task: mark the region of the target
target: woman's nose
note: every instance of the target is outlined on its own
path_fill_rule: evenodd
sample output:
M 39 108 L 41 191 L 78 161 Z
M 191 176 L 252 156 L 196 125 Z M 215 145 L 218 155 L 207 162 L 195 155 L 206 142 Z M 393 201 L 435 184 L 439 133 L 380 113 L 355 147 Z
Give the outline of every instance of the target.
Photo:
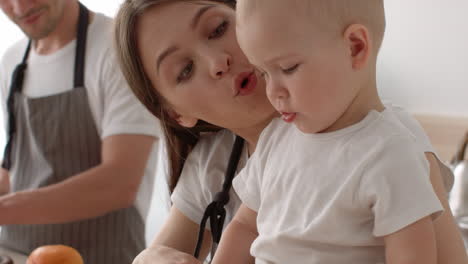
M 211 65 L 210 74 L 211 74 L 213 78 L 218 79 L 222 77 L 227 73 L 230 71 L 231 63 L 232 63 L 232 59 L 230 55 L 226 53 L 220 53 L 222 54 L 213 55 L 211 61 Z

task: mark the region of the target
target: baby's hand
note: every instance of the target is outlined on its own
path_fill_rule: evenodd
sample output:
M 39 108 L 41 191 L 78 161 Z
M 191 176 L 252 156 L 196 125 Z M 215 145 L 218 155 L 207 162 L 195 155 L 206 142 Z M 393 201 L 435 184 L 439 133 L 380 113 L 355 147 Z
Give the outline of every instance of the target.
M 133 264 L 203 264 L 195 258 L 193 256 L 168 247 L 162 246 L 157 247 L 149 248 L 143 251 L 137 256 L 133 262 Z

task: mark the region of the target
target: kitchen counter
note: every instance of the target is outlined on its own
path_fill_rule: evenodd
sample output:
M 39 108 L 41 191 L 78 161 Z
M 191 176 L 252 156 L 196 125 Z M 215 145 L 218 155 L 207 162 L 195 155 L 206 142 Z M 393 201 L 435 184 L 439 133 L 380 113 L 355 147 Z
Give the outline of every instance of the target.
M 14 263 L 15 264 L 25 264 L 27 260 L 27 256 L 10 250 L 0 247 L 0 255 L 8 256 L 13 259 Z

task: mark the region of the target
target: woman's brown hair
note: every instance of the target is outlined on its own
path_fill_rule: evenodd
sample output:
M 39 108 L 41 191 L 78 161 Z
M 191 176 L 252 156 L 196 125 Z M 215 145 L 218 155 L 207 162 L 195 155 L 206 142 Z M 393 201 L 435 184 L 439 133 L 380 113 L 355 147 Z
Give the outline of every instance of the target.
M 137 43 L 137 32 L 136 27 L 139 17 L 151 8 L 161 4 L 173 2 L 199 2 L 195 0 L 126 0 L 121 6 L 115 19 L 114 38 L 114 43 L 119 64 L 124 75 L 132 91 L 143 105 L 154 115 L 161 121 L 164 134 L 167 141 L 167 151 L 169 160 L 170 176 L 169 187 L 171 191 L 174 189 L 179 179 L 186 158 L 197 142 L 202 132 L 211 132 L 220 130 L 221 128 L 200 120 L 193 128 L 187 128 L 180 125 L 170 116 L 167 107 L 165 107 L 164 99 L 157 91 L 144 71 L 143 65 L 139 55 Z M 208 0 L 208 1 L 226 4 L 234 8 L 235 4 L 235 0 Z

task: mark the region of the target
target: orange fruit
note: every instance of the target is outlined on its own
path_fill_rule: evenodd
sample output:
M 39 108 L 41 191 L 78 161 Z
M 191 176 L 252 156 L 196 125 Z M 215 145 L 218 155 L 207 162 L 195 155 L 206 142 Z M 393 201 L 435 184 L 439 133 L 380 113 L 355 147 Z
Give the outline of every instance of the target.
M 45 246 L 42 246 L 34 250 L 29 256 L 26 264 L 84 264 L 81 256 L 78 251 L 71 247 L 63 245 L 49 245 Z

